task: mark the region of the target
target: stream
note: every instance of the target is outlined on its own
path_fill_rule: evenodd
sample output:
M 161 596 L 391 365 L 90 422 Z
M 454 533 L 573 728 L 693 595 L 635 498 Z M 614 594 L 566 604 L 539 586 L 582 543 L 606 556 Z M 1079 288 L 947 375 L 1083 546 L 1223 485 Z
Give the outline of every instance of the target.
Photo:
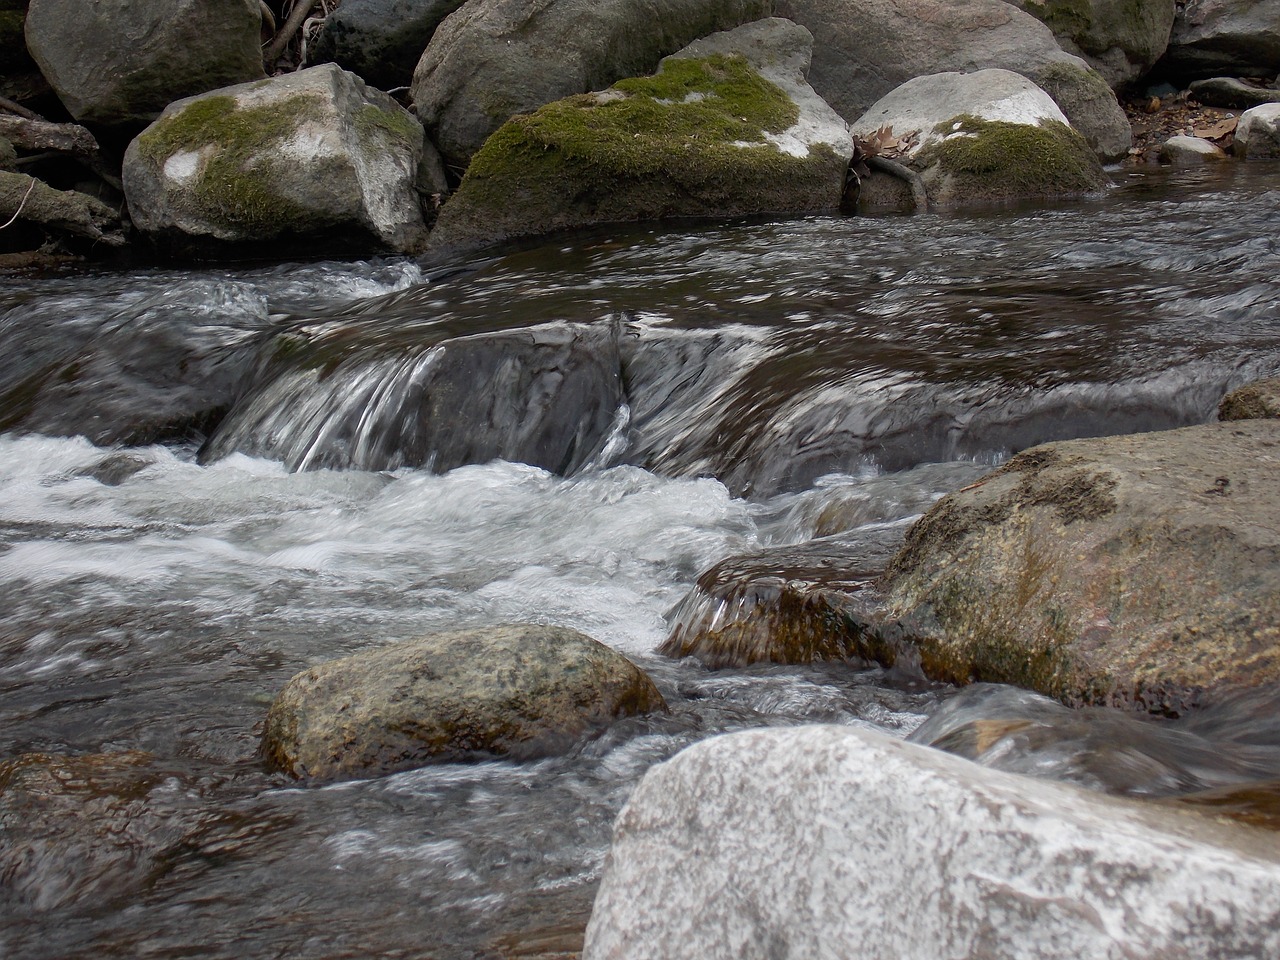
M 1202 424 L 1228 389 L 1280 371 L 1280 165 L 1257 163 L 1189 173 L 1122 173 L 1103 199 L 963 215 L 646 226 L 589 234 L 467 263 L 428 266 L 405 260 L 95 271 L 0 281 L 0 858 L 0 957 L 27 958 L 151 957 L 478 958 L 536 955 L 535 944 L 580 936 L 604 862 L 613 819 L 646 769 L 699 739 L 748 727 L 824 722 L 955 739 L 957 721 L 997 704 L 1061 732 L 1050 747 L 1002 759 L 1006 768 L 1128 795 L 1158 797 L 1280 777 L 1280 737 L 1272 701 L 1240 704 L 1234 716 L 1170 723 L 1060 708 L 1004 687 L 958 693 L 906 672 L 842 663 L 712 670 L 655 653 L 699 575 L 720 561 L 835 533 L 882 547 L 934 501 L 1036 442 Z M 670 715 L 626 720 L 560 758 L 431 767 L 372 780 L 306 788 L 265 770 L 256 753 L 267 706 L 286 679 L 312 664 L 431 632 L 517 621 L 571 626 L 617 648 L 649 672 L 671 705 Z

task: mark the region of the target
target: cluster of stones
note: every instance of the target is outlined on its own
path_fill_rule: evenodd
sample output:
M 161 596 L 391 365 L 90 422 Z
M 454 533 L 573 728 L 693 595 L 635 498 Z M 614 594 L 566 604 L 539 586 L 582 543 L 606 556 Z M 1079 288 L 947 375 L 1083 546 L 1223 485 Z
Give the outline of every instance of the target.
M 973 0 L 962 5 L 892 0 L 669 0 L 643 5 L 627 0 L 549 0 L 534 7 L 517 0 L 344 0 L 310 46 L 311 68 L 267 78 L 260 48 L 265 3 L 192 1 L 178 17 L 162 2 L 77 4 L 71 0 L 2 0 L 0 28 L 22 31 L 21 51 L 0 72 L 38 68 L 70 117 L 107 143 L 129 143 L 120 184 L 134 228 L 163 251 L 177 254 L 314 253 L 419 252 L 468 249 L 585 224 L 665 217 L 803 213 L 849 207 L 845 181 L 855 137 L 886 127 L 914 147 L 859 181 L 863 209 L 923 202 L 946 206 L 1096 191 L 1106 182 L 1100 164 L 1124 157 L 1132 135 L 1113 91 L 1156 72 L 1191 81 L 1256 76 L 1276 66 L 1277 13 L 1268 5 L 1212 0 L 1175 7 L 1153 0 L 1122 5 L 1093 0 Z M 52 227 L 74 221 L 76 234 L 100 242 L 118 226 L 120 205 L 44 194 L 22 206 L 27 174 L 0 171 L 0 212 Z M 1274 156 L 1280 148 L 1275 92 L 1244 84 L 1261 101 L 1241 118 L 1234 149 L 1247 158 Z M 1212 155 L 1203 143 L 1171 145 L 1176 157 Z M 382 90 L 408 91 L 409 110 Z

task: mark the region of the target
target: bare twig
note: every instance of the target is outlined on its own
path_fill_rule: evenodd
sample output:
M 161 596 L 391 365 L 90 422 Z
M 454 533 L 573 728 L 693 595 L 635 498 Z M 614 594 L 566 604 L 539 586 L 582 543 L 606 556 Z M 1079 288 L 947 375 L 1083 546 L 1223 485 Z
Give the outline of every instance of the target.
M 264 60 L 268 65 L 272 65 L 285 49 L 303 23 L 307 19 L 316 0 L 298 0 L 284 25 L 272 40 L 265 53 Z
M 7 228 L 17 221 L 23 210 L 29 197 L 34 190 L 37 182 L 33 177 L 26 191 L 13 216 L 4 224 L 0 226 L 0 231 Z
M 29 120 L 39 121 L 43 121 L 42 117 L 29 109 L 16 102 L 4 97 L 0 97 L 0 108 L 11 113 Z

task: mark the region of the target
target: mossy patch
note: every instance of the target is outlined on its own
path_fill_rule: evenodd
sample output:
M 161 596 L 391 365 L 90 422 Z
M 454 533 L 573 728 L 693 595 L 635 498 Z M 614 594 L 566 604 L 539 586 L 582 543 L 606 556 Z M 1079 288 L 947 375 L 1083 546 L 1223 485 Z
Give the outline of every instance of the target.
M 950 194 L 969 203 L 1027 197 L 1078 194 L 1098 190 L 1106 180 L 1100 162 L 1081 136 L 1060 121 L 1043 121 L 1037 125 L 988 120 L 965 115 L 939 125 L 937 131 L 948 138 L 921 151 L 916 165 L 937 168 L 952 179 Z
M 319 100 L 302 94 L 267 106 L 241 106 L 232 96 L 216 95 L 199 99 L 182 110 L 160 120 L 138 138 L 138 149 L 144 158 L 160 167 L 177 152 L 202 152 L 202 168 L 189 193 L 202 216 L 229 229 L 269 236 L 307 216 L 307 210 L 277 192 L 278 167 L 271 148 L 292 136 L 303 122 L 320 115 Z
M 356 113 L 355 124 L 358 135 L 363 141 L 384 133 L 412 149 L 421 149 L 423 134 L 421 126 L 403 110 L 384 109 L 367 103 Z
M 1056 35 L 1070 38 L 1077 41 L 1085 35 L 1092 25 L 1092 6 L 1088 0 L 1048 0 L 1042 3 L 1029 0 L 1024 4 L 1024 9 L 1047 25 Z

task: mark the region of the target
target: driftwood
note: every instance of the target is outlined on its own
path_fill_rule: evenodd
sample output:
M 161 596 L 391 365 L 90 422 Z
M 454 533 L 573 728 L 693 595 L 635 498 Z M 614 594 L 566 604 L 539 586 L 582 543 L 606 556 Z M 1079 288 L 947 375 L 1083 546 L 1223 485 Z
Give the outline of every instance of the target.
M 124 192 L 120 177 L 103 161 L 97 141 L 89 130 L 77 124 L 62 124 L 24 117 L 0 114 L 0 136 L 10 141 L 15 147 L 33 151 L 54 151 L 71 155 L 75 159 L 116 190 Z
M 25 174 L 0 171 L 0 220 L 6 227 L 19 220 L 38 226 L 51 232 L 82 238 L 113 247 L 124 246 L 125 242 L 119 213 L 97 199 L 78 192 L 57 190 Z
M 16 102 L 4 97 L 0 97 L 0 110 L 4 110 L 30 120 L 34 120 L 39 121 L 43 119 L 39 115 Z
M 906 182 L 910 187 L 915 208 L 915 212 L 926 212 L 928 208 L 928 199 L 925 185 L 919 174 L 902 164 L 888 158 L 877 156 L 867 156 L 864 161 L 870 169 L 879 171 L 893 176 Z

